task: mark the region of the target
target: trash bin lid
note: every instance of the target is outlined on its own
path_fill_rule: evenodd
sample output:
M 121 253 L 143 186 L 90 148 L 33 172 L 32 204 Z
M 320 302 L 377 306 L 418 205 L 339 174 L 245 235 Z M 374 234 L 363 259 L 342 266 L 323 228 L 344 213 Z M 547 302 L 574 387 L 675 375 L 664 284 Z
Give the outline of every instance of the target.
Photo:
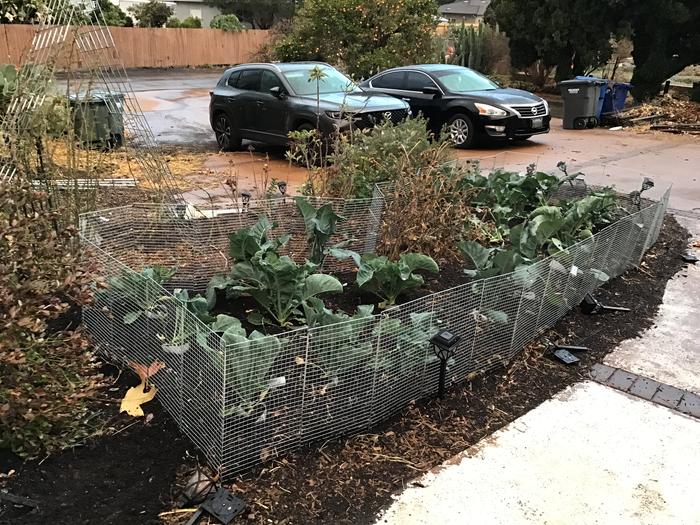
M 91 91 L 89 92 L 79 92 L 71 94 L 68 98 L 72 102 L 107 102 L 115 99 L 120 100 L 124 100 L 124 94 L 120 93 L 113 93 L 105 91 Z
M 559 82 L 559 86 L 573 87 L 576 86 L 596 86 L 603 85 L 607 84 L 607 81 L 602 79 L 597 79 L 593 77 L 586 78 L 582 77 L 574 79 Z
M 606 84 L 610 81 L 598 77 L 588 76 L 577 76 L 573 78 L 575 79 L 573 80 L 582 80 L 597 81 L 594 83 L 599 84 Z

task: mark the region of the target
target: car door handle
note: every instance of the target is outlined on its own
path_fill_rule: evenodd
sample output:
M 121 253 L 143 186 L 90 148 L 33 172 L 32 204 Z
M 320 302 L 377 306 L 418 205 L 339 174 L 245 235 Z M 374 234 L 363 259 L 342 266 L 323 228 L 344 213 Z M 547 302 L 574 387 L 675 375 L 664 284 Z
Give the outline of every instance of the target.
M 232 97 L 227 97 L 226 101 L 228 102 L 226 103 L 234 103 L 235 101 L 236 100 Z
M 258 107 L 264 107 L 264 102 L 261 101 L 257 101 L 256 103 Z

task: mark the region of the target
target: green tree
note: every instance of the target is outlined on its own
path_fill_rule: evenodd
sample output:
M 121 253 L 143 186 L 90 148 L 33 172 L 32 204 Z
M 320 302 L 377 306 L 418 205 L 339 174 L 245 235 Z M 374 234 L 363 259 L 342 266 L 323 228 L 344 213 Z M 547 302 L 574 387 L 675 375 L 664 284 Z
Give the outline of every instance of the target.
M 39 10 L 44 3 L 40 0 L 0 0 L 0 23 L 5 24 L 28 24 L 36 22 Z
M 640 2 L 632 0 L 626 0 L 627 6 L 625 18 L 632 32 L 633 52 L 635 67 L 632 80 L 632 93 L 636 100 L 645 100 L 653 97 L 659 93 L 663 82 L 689 65 L 700 63 L 700 2 L 696 0 L 658 0 L 654 2 Z
M 273 53 L 276 58 L 283 61 L 298 60 L 319 60 L 342 66 L 353 76 L 365 77 L 387 67 L 427 61 L 434 56 L 433 36 L 437 21 L 437 5 L 434 0 L 306 0 L 293 19 L 292 32 L 275 46 Z
M 241 23 L 236 15 L 232 14 L 215 15 L 210 23 L 210 28 L 223 30 L 229 32 L 239 32 L 245 29 Z
M 134 15 L 140 27 L 161 27 L 165 25 L 168 20 L 174 13 L 174 9 L 164 3 L 157 0 L 149 0 L 148 2 L 140 3 L 128 8 L 128 11 Z
M 242 21 L 250 23 L 253 28 L 260 29 L 269 29 L 278 19 L 287 18 L 293 15 L 297 7 L 302 4 L 301 0 L 208 0 L 207 2 L 210 6 L 217 7 L 223 14 L 234 14 Z
M 526 68 L 538 62 L 545 68 L 556 67 L 556 79 L 561 80 L 582 74 L 606 63 L 612 54 L 611 37 L 617 32 L 622 11 L 622 0 L 493 0 L 487 17 L 488 21 L 496 21 L 509 38 L 512 62 L 515 67 Z
M 109 26 L 129 27 L 133 26 L 133 20 L 118 6 L 111 2 L 111 0 L 97 0 L 94 9 L 89 14 L 90 21 L 95 24 L 99 24 L 103 19 L 105 24 Z

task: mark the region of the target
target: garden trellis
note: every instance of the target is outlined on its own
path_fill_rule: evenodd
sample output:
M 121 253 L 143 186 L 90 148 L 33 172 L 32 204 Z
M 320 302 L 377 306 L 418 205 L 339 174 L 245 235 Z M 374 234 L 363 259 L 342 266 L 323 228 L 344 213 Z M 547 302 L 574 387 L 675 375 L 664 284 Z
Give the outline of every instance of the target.
M 278 223 L 276 232 L 292 234 L 293 241 L 285 248 L 290 256 L 302 260 L 307 252 L 304 225 L 291 200 L 266 200 L 204 210 L 181 205 L 133 205 L 85 214 L 81 218 L 81 232 L 85 254 L 100 262 L 104 286 L 99 286 L 95 304 L 84 310 L 84 323 L 104 356 L 122 363 L 162 361 L 167 366 L 151 379 L 158 388 L 158 398 L 186 434 L 225 478 L 299 446 L 369 428 L 404 409 L 410 401 L 435 393 L 440 364 L 431 351 L 429 340 L 440 328 L 448 328 L 462 337 L 448 368 L 448 382 L 462 382 L 470 373 L 486 371 L 511 359 L 532 339 L 552 325 L 600 284 L 636 265 L 658 237 L 671 191 L 667 191 L 659 201 L 643 200 L 639 208 L 621 196 L 630 213 L 589 238 L 532 265 L 527 270 L 471 282 L 386 309 L 378 314 L 359 316 L 339 323 L 228 342 L 201 321 L 179 300 L 165 300 L 180 288 L 202 290 L 210 278 L 228 267 L 227 248 L 229 233 L 255 223 L 262 212 Z M 379 187 L 370 200 L 332 200 L 335 211 L 348 219 L 337 232 L 356 252 L 369 253 L 375 250 L 384 199 Z M 158 264 L 178 268 L 174 276 L 164 286 L 144 269 Z M 578 184 L 567 191 L 587 191 Z

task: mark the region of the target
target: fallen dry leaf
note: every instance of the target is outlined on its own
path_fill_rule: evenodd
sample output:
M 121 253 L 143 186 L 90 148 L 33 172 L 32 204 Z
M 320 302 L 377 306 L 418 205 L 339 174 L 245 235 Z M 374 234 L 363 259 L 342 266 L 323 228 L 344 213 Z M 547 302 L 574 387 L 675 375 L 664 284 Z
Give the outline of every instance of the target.
M 120 412 L 126 412 L 130 415 L 136 417 L 144 417 L 144 412 L 140 405 L 152 400 L 155 396 L 157 389 L 155 386 L 151 386 L 149 390 L 145 392 L 146 386 L 145 380 L 138 385 L 129 389 L 122 400 L 120 408 Z
M 166 366 L 163 362 L 156 361 L 149 365 L 145 365 L 134 362 L 129 362 L 129 366 L 137 373 L 141 380 L 140 384 L 129 389 L 122 400 L 120 408 L 120 412 L 126 412 L 130 415 L 136 417 L 143 417 L 144 413 L 141 405 L 151 400 L 155 397 L 157 390 L 156 386 L 151 386 L 147 392 L 148 379 Z
M 147 366 L 142 364 L 130 361 L 128 364 L 134 370 L 143 383 L 147 382 L 149 378 L 156 374 L 160 370 L 165 368 L 165 363 L 158 361 L 156 361 Z

